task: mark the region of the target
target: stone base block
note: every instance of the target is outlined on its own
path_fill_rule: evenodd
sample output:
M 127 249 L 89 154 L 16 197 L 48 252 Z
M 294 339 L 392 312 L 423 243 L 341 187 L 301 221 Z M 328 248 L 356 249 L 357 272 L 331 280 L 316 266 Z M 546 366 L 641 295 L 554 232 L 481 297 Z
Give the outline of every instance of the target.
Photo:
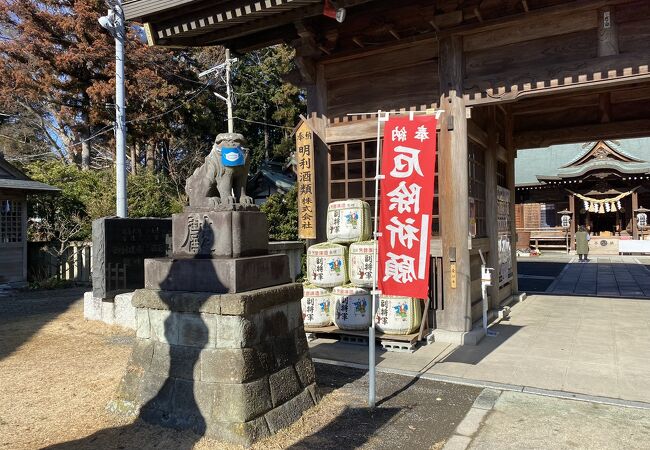
M 93 292 L 84 292 L 84 319 L 91 320 L 102 321 L 102 299 L 93 296 Z
M 136 313 L 132 303 L 133 292 L 129 293 L 121 294 L 115 296 L 114 303 L 114 324 L 131 329 L 136 329 Z
M 207 258 L 216 257 L 232 257 L 236 258 L 250 256 L 264 255 L 268 253 L 268 221 L 265 213 L 258 211 L 218 211 L 187 208 L 183 213 L 173 215 L 173 227 L 172 244 L 174 257 L 184 258 L 203 257 Z
M 133 304 L 136 308 L 137 335 L 129 363 L 114 398 L 107 407 L 113 412 L 131 415 L 139 414 L 146 421 L 173 428 L 192 429 L 198 433 L 225 442 L 247 446 L 291 424 L 319 400 L 315 382 L 314 369 L 305 336 L 300 305 L 302 289 L 300 284 L 287 284 L 238 294 L 222 294 L 138 290 L 134 295 Z
M 468 332 L 452 331 L 440 329 L 436 329 L 432 332 L 435 342 L 440 342 L 458 345 L 477 345 L 485 335 L 485 333 L 482 327 L 477 327 Z
M 93 296 L 93 292 L 86 292 L 84 295 L 84 319 L 89 320 L 100 321 L 109 325 L 116 325 L 131 329 L 136 329 L 136 310 L 132 303 L 133 292 L 118 295 L 113 299 L 102 299 Z
M 146 259 L 145 264 L 145 288 L 158 290 L 208 292 L 219 294 L 228 293 L 236 293 L 289 283 L 290 279 L 287 255 L 282 254 L 242 258 L 214 259 Z

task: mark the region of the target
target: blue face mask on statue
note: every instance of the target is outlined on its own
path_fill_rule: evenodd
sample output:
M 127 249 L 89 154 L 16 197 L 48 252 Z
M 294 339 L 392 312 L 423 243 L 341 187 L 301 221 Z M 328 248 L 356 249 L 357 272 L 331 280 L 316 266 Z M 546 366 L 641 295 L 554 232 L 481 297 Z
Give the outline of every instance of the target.
M 221 147 L 221 160 L 223 165 L 229 167 L 243 166 L 245 163 L 245 157 L 242 149 L 239 145 L 235 147 Z

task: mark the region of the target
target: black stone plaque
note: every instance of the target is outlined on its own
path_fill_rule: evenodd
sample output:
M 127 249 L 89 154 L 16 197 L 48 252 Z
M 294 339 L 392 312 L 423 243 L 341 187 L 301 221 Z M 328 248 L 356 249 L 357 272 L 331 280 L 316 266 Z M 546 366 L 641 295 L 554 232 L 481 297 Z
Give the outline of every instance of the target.
M 169 238 L 172 233 L 172 219 L 146 218 L 127 218 L 105 217 L 93 221 L 92 228 L 93 252 L 93 267 L 92 272 L 93 296 L 97 298 L 110 299 L 122 292 L 130 291 L 144 287 L 144 259 L 149 258 L 164 257 L 170 255 Z

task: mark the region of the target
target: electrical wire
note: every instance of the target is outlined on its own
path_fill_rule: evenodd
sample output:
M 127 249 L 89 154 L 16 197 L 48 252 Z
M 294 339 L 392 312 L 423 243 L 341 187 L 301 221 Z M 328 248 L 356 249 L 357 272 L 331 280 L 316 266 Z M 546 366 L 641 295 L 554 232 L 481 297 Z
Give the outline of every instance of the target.
M 295 129 L 294 128 L 285 126 L 277 125 L 269 123 L 262 122 L 250 120 L 235 116 L 233 116 L 233 119 L 236 119 L 245 122 L 262 125 L 279 128 L 291 130 Z

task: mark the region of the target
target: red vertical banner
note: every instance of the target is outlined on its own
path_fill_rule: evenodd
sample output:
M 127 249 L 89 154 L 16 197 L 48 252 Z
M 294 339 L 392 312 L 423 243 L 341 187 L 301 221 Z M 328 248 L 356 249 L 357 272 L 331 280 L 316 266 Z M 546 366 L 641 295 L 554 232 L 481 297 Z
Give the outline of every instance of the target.
M 381 173 L 384 177 L 380 185 L 380 207 L 378 249 L 378 287 L 382 294 L 426 298 L 428 293 L 432 212 L 434 197 L 435 162 L 436 154 L 436 118 L 432 116 L 416 116 L 411 120 L 407 118 L 390 119 L 385 124 L 381 163 Z

